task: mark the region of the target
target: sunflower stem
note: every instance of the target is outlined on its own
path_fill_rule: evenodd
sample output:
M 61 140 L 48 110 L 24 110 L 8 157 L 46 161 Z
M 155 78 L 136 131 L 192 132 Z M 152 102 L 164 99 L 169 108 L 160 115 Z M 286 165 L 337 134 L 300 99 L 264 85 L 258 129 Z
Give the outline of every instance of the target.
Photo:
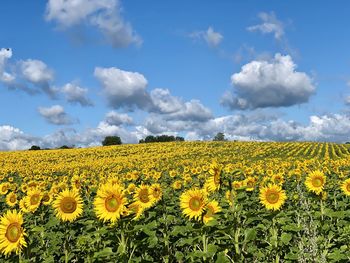
M 237 228 L 237 230 L 235 232 L 235 242 L 234 240 L 236 254 L 239 255 L 240 255 L 239 241 L 240 229 L 241 228 Z

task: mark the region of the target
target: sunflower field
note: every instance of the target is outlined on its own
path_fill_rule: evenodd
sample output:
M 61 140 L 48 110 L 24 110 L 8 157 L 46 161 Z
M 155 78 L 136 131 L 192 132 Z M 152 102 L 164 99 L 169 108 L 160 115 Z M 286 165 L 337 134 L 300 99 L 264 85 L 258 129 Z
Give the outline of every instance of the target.
M 350 262 L 350 145 L 344 144 L 301 142 L 276 143 L 272 142 L 174 142 L 115 146 L 80 149 L 4 152 L 0 152 L 0 262 Z

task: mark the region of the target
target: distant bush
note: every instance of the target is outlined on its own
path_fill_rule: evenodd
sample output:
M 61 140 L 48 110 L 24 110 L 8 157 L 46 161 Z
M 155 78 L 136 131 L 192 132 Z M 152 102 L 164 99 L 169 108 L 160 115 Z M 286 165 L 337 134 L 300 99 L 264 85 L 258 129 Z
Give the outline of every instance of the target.
M 138 142 L 140 143 L 144 143 L 161 142 L 165 142 L 180 141 L 184 141 L 184 138 L 179 136 L 165 135 L 156 136 L 150 135 L 145 138 L 146 139 L 142 139 Z
M 42 149 L 38 146 L 35 145 L 31 146 L 32 147 L 28 150 L 40 150 Z
M 114 145 L 118 145 L 122 144 L 121 138 L 118 136 L 108 136 L 102 141 L 102 145 L 105 146 Z
M 217 133 L 213 139 L 213 141 L 227 141 L 227 139 L 225 137 L 224 133 L 220 132 L 218 133 Z

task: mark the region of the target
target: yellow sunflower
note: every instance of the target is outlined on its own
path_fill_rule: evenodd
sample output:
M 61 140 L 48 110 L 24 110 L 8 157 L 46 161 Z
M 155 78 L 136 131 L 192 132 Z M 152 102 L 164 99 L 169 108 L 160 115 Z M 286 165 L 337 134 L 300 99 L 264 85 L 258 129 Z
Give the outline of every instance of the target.
M 147 209 L 151 207 L 154 203 L 154 198 L 151 194 L 150 191 L 150 187 L 147 185 L 141 185 L 135 190 L 134 197 L 135 203 L 139 204 L 142 208 Z
M 8 183 L 1 183 L 0 186 L 0 195 L 4 195 L 8 193 L 6 192 L 8 192 L 10 188 L 10 184 Z
M 41 200 L 42 196 L 42 194 L 41 190 L 37 189 L 38 188 L 35 188 L 28 190 L 27 195 L 24 200 L 25 200 L 26 205 L 27 209 L 31 212 L 35 212 L 40 205 Z
M 252 191 L 256 188 L 255 187 L 257 179 L 254 177 L 250 176 L 245 179 L 243 184 L 244 184 L 245 187 L 246 185 L 246 191 Z
M 18 202 L 17 199 L 17 195 L 13 192 L 9 192 L 11 193 L 7 194 L 6 199 L 6 204 L 11 207 L 14 207 L 17 203 Z
M 326 182 L 326 177 L 323 172 L 319 171 L 314 171 L 310 173 L 309 174 L 306 178 L 305 183 L 305 184 L 308 190 L 313 192 L 317 194 L 318 196 L 323 190 L 324 186 Z
M 212 220 L 214 215 L 219 212 L 221 211 L 221 207 L 219 205 L 217 201 L 214 200 L 207 203 L 205 210 L 206 208 L 206 212 L 203 217 L 203 222 L 206 224 Z
M 211 164 L 209 169 L 209 173 L 211 176 L 207 179 L 205 183 L 205 187 L 209 192 L 213 192 L 219 189 L 220 187 L 220 178 L 222 171 L 222 165 L 219 165 L 219 164 L 215 162 Z
M 160 200 L 161 200 L 162 196 L 162 189 L 159 183 L 155 183 L 157 184 L 152 184 L 150 188 L 151 195 L 152 195 L 156 203 L 157 202 Z
M 128 207 L 128 209 L 126 213 L 124 214 L 128 215 L 132 213 L 132 214 L 136 214 L 135 215 L 133 219 L 134 220 L 138 220 L 141 216 L 142 215 L 144 210 L 146 209 L 142 207 L 139 203 L 135 202 L 131 203 Z
M 29 213 L 29 211 L 26 205 L 25 198 L 24 196 L 24 198 L 20 200 L 19 205 L 21 212 L 25 213 Z
M 270 185 L 261 188 L 260 191 L 260 196 L 259 194 L 260 202 L 269 210 L 279 210 L 281 206 L 285 203 L 285 201 L 287 198 L 286 194 L 284 190 L 282 190 L 281 186 L 274 184 L 268 184 Z
M 45 205 L 50 205 L 52 201 L 52 194 L 49 192 L 44 192 L 42 196 L 42 203 Z
M 345 195 L 350 196 L 350 178 L 345 180 L 344 180 L 342 184 L 341 185 L 341 189 L 344 193 Z
M 181 194 L 180 199 L 180 206 L 183 210 L 183 214 L 191 219 L 193 218 L 199 221 L 204 211 L 205 207 L 207 203 L 207 192 L 204 190 L 195 188 L 193 189 L 188 190 Z
M 100 186 L 97 192 L 94 202 L 94 209 L 96 214 L 99 219 L 105 222 L 109 220 L 113 223 L 117 221 L 121 216 L 123 212 L 126 208 L 127 199 L 124 194 L 124 189 L 118 185 L 108 184 Z
M 71 190 L 67 189 L 58 194 L 58 195 L 53 203 L 53 206 L 55 210 L 56 216 L 60 218 L 63 221 L 68 221 L 72 222 L 73 221 L 83 213 L 83 203 L 81 198 L 78 192 L 74 190 Z
M 23 220 L 22 213 L 17 213 L 16 209 L 12 211 L 7 211 L 7 213 L 1 217 L 0 224 L 0 251 L 5 255 L 7 255 L 14 251 L 18 254 L 24 246 L 26 248 L 26 242 L 24 238 L 26 235 L 24 229 L 22 228 Z

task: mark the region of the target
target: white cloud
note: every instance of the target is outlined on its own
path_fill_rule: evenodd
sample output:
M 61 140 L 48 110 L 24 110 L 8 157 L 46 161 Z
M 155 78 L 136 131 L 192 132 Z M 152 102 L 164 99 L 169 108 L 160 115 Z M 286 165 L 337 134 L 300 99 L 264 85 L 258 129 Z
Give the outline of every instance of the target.
M 52 124 L 59 125 L 65 125 L 72 124 L 77 121 L 74 121 L 71 117 L 70 118 L 66 112 L 65 112 L 63 107 L 59 105 L 53 105 L 55 106 L 47 107 L 40 107 L 39 106 L 38 111 L 42 117 L 44 117 L 46 121 Z
M 203 40 L 211 47 L 217 47 L 222 41 L 224 37 L 223 36 L 221 33 L 217 32 L 214 31 L 213 27 L 209 27 L 206 31 L 197 31 L 193 32 L 188 36 L 194 39 Z
M 104 68 L 96 67 L 94 73 L 95 77 L 99 80 L 102 86 L 104 95 L 105 95 L 108 102 L 109 106 L 116 109 L 121 108 L 125 108 L 129 110 L 133 110 L 135 108 L 146 109 L 151 104 L 150 100 L 149 95 L 146 91 L 147 81 L 145 77 L 141 74 L 137 72 L 132 72 L 124 71 L 114 67 L 108 68 Z
M 84 22 L 88 24 L 96 27 L 105 35 L 107 40 L 115 47 L 124 47 L 133 44 L 140 45 L 142 42 L 141 38 L 134 32 L 131 25 L 123 20 L 121 15 L 120 0 L 49 0 L 46 9 L 46 19 L 49 21 L 54 21 L 63 28 L 68 28 L 80 24 Z
M 0 51 L 0 81 L 6 83 L 4 84 L 12 82 L 15 78 L 13 75 L 5 71 L 5 69 L 7 65 L 7 60 L 11 58 L 12 56 L 12 50 L 9 48 L 1 48 Z
M 51 69 L 42 61 L 34 59 L 30 59 L 19 62 L 21 74 L 25 80 L 31 83 L 40 89 L 51 98 L 55 99 L 57 97 L 58 89 L 52 87 L 50 83 L 54 80 L 54 73 L 52 69 Z
M 315 89 L 312 78 L 305 73 L 296 71 L 296 65 L 289 55 L 284 56 L 277 53 L 272 61 L 253 61 L 243 66 L 240 72 L 236 73 L 231 76 L 231 81 L 234 87 L 234 91 L 225 93 L 222 99 L 222 104 L 232 109 L 251 109 L 269 107 L 286 107 L 307 102 L 314 93 Z
M 107 113 L 105 118 L 105 122 L 110 125 L 120 126 L 121 125 L 129 125 L 133 124 L 133 120 L 129 115 L 116 112 L 117 111 L 111 111 Z
M 284 26 L 282 22 L 278 20 L 274 13 L 274 12 L 267 13 L 263 12 L 258 15 L 258 16 L 261 20 L 261 24 L 259 24 L 252 26 L 248 27 L 247 30 L 252 32 L 256 31 L 260 31 L 261 33 L 266 34 L 272 33 L 273 34 L 275 39 L 280 40 L 281 40 L 285 33 L 284 30 Z
M 84 107 L 91 106 L 95 105 L 93 103 L 87 96 L 88 89 L 84 88 L 82 88 L 79 86 L 73 83 L 68 83 L 62 87 L 62 91 L 65 95 L 66 100 L 71 103 L 73 104 L 78 103 Z

